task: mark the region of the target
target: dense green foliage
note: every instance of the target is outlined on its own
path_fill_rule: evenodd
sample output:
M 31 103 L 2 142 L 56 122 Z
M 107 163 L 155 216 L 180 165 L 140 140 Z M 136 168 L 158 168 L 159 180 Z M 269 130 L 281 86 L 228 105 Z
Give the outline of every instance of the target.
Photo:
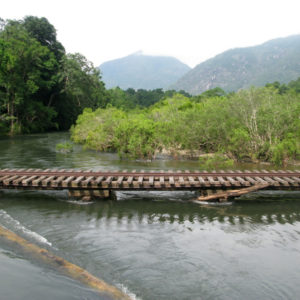
M 171 88 L 178 90 L 182 89 L 194 95 L 199 94 L 209 89 L 220 87 L 227 92 L 236 91 L 240 89 L 245 89 L 251 86 L 263 86 L 268 82 L 279 81 L 283 83 L 287 83 L 292 80 L 300 76 L 300 35 L 290 36 L 290 37 L 276 39 L 254 47 L 238 48 L 229 50 L 201 63 L 180 78 L 175 84 L 171 85 Z
M 106 101 L 106 91 L 100 79 L 99 71 L 80 54 L 66 54 L 63 45 L 56 40 L 56 30 L 46 19 L 29 16 L 20 21 L 0 20 L 0 133 L 8 133 L 13 134 L 18 133 L 39 132 L 54 129 L 68 129 L 85 107 L 98 107 Z
M 101 151 L 117 151 L 121 157 L 152 159 L 159 151 L 177 156 L 179 153 L 200 154 L 216 153 L 214 156 L 208 155 L 202 157 L 202 162 L 208 166 L 217 160 L 221 165 L 230 165 L 233 160 L 244 161 L 266 160 L 282 165 L 300 156 L 300 78 L 289 83 L 284 80 L 282 84 L 277 81 L 267 84 L 262 88 L 251 88 L 228 94 L 223 89 L 216 87 L 193 97 L 182 90 L 176 94 L 175 90 L 166 91 L 159 89 L 150 90 L 129 88 L 125 91 L 118 87 L 108 90 L 101 80 L 100 71 L 81 54 L 67 54 L 63 46 L 56 38 L 56 29 L 45 19 L 30 16 L 18 21 L 4 21 L 0 19 L 0 134 L 8 134 L 40 132 L 56 129 L 62 130 L 67 129 L 76 121 L 76 125 L 72 127 L 72 138 L 75 142 L 83 144 L 89 148 Z M 70 150 L 71 144 L 58 145 L 57 151 Z M 277 42 L 273 40 L 272 45 L 278 47 Z
M 192 97 L 184 91 L 177 92 L 174 90 L 163 91 L 162 89 L 147 90 L 141 89 L 135 90 L 132 88 L 126 89 L 128 90 L 123 90 L 118 87 L 113 89 L 108 90 L 108 101 L 109 105 L 126 110 L 133 109 L 139 107 L 139 108 L 148 107 L 163 99 L 167 97 L 172 97 L 175 93 L 183 95 L 187 97 Z
M 190 67 L 175 58 L 166 56 L 154 56 L 144 55 L 139 52 L 119 59 L 106 62 L 100 65 L 100 69 L 103 74 L 103 80 L 108 88 L 114 88 L 118 86 L 123 89 L 133 88 L 136 89 L 154 89 L 161 88 L 166 89 L 191 69 Z
M 215 96 L 216 90 L 198 97 L 188 98 L 179 94 L 163 99 L 147 109 L 136 109 L 127 112 L 121 109 L 110 107 L 93 111 L 89 109 L 84 111 L 79 117 L 76 124 L 72 129 L 72 137 L 75 142 L 81 143 L 89 148 L 104 151 L 118 151 L 121 157 L 126 156 L 137 158 L 153 158 L 159 151 L 166 150 L 174 154 L 183 150 L 192 152 L 213 153 L 225 154 L 228 158 L 240 161 L 245 160 L 249 161 L 264 160 L 280 164 L 296 158 L 300 153 L 300 95 L 293 86 L 295 82 L 288 85 L 284 93 L 276 84 L 268 87 L 244 90 L 225 96 Z

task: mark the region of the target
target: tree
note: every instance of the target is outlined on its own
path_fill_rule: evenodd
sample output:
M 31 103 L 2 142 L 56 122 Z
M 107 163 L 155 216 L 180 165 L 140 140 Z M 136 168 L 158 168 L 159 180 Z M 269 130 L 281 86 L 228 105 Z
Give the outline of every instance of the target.
M 61 60 L 65 54 L 65 50 L 63 46 L 56 38 L 56 30 L 54 26 L 44 17 L 40 18 L 32 16 L 27 16 L 22 23 L 24 27 L 30 35 L 38 41 L 41 45 L 45 46 L 52 52 L 53 52 L 57 60 L 61 62 Z
M 36 39 L 31 37 L 21 24 L 15 21 L 7 23 L 4 30 L 0 31 L 0 70 L 1 112 L 9 122 L 9 130 L 10 134 L 23 131 L 43 130 L 51 124 L 54 125 L 52 121 L 55 113 L 50 107 L 45 106 L 42 99 L 38 99 L 34 97 L 41 89 L 49 90 L 55 83 L 51 76 L 52 72 L 57 66 L 57 62 L 54 56 L 47 47 L 41 45 Z
M 83 55 L 77 53 L 75 54 L 68 54 L 63 58 L 62 65 L 59 75 L 59 81 L 62 85 L 62 89 L 59 96 L 54 102 L 54 106 L 58 114 L 57 121 L 60 125 L 60 129 L 69 129 L 71 125 L 75 123 L 77 116 L 82 112 L 85 107 L 89 107 L 94 109 L 98 107 L 105 107 L 108 101 L 108 95 L 105 89 L 104 83 L 101 80 L 100 71 L 94 67 L 92 63 L 86 59 Z

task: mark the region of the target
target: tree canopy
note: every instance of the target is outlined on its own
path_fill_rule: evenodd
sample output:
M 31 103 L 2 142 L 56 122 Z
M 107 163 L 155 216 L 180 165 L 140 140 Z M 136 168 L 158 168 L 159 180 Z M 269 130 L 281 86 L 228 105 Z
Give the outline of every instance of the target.
M 79 54 L 66 54 L 63 45 L 57 40 L 55 27 L 45 18 L 29 16 L 21 20 L 0 20 L 0 132 L 14 134 L 18 133 L 39 132 L 56 129 L 68 129 L 85 107 L 96 107 L 105 105 L 106 97 L 106 92 L 98 70 L 83 56 Z

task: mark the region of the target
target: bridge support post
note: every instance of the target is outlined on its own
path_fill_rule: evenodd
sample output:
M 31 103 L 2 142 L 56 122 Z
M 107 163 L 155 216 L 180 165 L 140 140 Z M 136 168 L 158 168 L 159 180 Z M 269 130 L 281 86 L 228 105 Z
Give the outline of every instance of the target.
M 115 199 L 115 194 L 110 190 L 73 190 L 73 189 L 68 191 L 69 195 L 69 197 L 71 197 L 82 200 L 83 201 L 90 201 L 94 199 L 107 199 L 111 198 Z

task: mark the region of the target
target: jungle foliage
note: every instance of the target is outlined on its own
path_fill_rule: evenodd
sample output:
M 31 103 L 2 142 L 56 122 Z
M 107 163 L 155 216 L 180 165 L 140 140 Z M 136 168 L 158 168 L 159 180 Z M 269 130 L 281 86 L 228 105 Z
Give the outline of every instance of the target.
M 296 159 L 300 152 L 300 94 L 297 89 L 300 79 L 287 86 L 284 92 L 277 83 L 271 84 L 262 88 L 252 88 L 227 95 L 217 95 L 213 92 L 198 96 L 189 98 L 180 94 L 175 94 L 170 97 L 166 97 L 148 108 L 141 109 L 137 108 L 128 111 L 110 106 L 104 109 L 100 108 L 94 111 L 87 109 L 81 114 L 72 130 L 72 138 L 75 142 L 84 144 L 88 148 L 104 151 L 118 151 L 121 157 L 126 156 L 136 158 L 152 158 L 164 148 L 174 153 L 181 150 L 195 151 L 205 153 L 218 153 L 236 161 L 252 161 L 263 160 L 281 164 L 287 163 L 290 159 Z
M 56 30 L 45 18 L 29 16 L 21 20 L 0 20 L 0 133 L 8 133 L 12 135 L 18 133 L 41 132 L 56 129 L 68 129 L 85 107 L 100 107 L 106 100 L 106 90 L 101 80 L 99 72 L 86 58 L 79 54 L 66 54 L 64 47 L 56 38 Z

